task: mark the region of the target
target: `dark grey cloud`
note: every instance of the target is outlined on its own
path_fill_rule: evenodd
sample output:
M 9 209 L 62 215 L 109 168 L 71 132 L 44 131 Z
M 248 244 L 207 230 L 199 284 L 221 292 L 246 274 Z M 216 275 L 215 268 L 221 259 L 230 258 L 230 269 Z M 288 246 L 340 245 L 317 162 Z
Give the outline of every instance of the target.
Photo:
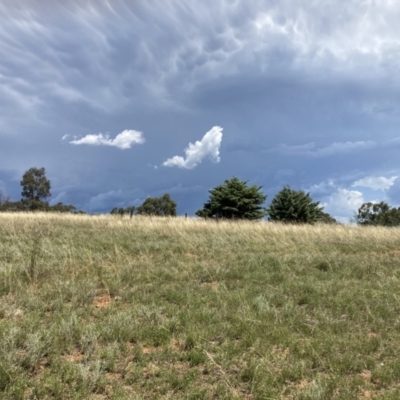
M 209 189 L 233 175 L 264 186 L 270 197 L 285 183 L 301 189 L 314 187 L 314 195 L 331 206 L 335 200 L 344 210 L 330 206 L 338 216 L 350 216 L 345 206 L 378 194 L 370 194 L 365 188 L 352 186 L 354 182 L 371 176 L 388 179 L 399 174 L 398 158 L 400 110 L 400 87 L 398 80 L 400 33 L 400 5 L 388 0 L 350 0 L 338 7 L 337 2 L 279 1 L 174 0 L 168 1 L 98 1 L 2 0 L 0 8 L 0 190 L 19 197 L 19 180 L 25 170 L 33 166 L 45 166 L 53 185 L 53 201 L 70 202 L 93 212 L 106 211 L 114 206 L 141 202 L 146 197 L 172 191 L 178 202 L 180 212 L 193 213 L 207 198 Z M 194 143 L 214 126 L 220 126 L 225 130 L 219 150 L 220 163 L 203 162 L 192 169 L 154 168 L 175 155 L 183 155 L 189 143 Z M 80 138 L 102 134 L 110 141 L 123 131 L 142 131 L 147 142 L 124 150 L 110 146 L 73 146 L 61 140 L 64 135 Z M 397 181 L 382 196 L 395 200 Z

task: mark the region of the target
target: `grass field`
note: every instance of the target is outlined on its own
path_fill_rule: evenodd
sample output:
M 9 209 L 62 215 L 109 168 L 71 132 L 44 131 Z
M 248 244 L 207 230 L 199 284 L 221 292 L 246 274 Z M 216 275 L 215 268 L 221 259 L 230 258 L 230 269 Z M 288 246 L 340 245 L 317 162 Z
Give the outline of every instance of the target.
M 0 399 L 381 399 L 400 400 L 400 229 L 334 226 L 285 226 L 262 222 L 247 223 L 209 222 L 191 219 L 134 218 L 14 214 L 1 213 L 0 218 Z

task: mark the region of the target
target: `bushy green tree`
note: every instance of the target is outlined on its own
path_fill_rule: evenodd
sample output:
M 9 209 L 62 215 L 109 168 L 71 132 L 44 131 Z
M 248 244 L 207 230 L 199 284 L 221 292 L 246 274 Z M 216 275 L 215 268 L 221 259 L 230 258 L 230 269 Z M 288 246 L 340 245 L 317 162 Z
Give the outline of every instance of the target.
M 197 211 L 196 215 L 202 217 L 234 219 L 244 219 L 255 220 L 260 219 L 266 215 L 266 211 L 263 205 L 267 197 L 261 190 L 262 186 L 248 186 L 248 181 L 242 181 L 235 177 L 225 180 L 223 184 L 209 191 L 210 195 L 209 200 L 204 204 L 203 209 Z
M 278 221 L 288 223 L 314 223 L 320 221 L 322 217 L 322 207 L 319 206 L 319 202 L 313 202 L 310 196 L 310 194 L 300 190 L 298 191 L 292 190 L 289 186 L 285 186 L 280 192 L 278 192 L 272 201 L 267 211 L 270 221 Z
M 379 203 L 363 203 L 359 209 L 358 208 L 358 213 L 355 218 L 357 224 L 362 225 L 385 226 L 400 226 L 400 208 L 397 209 L 388 205 L 387 203 L 383 201 Z
M 50 191 L 51 187 L 50 181 L 46 177 L 45 172 L 45 168 L 36 168 L 34 167 L 25 172 L 20 183 L 22 187 L 22 198 L 21 202 L 23 203 L 25 208 L 29 210 L 42 210 L 48 208 L 48 203 L 44 200 L 51 195 Z
M 157 216 L 176 216 L 176 208 L 177 204 L 173 201 L 169 194 L 164 194 L 163 196 L 159 197 L 152 198 L 150 197 L 145 200 L 142 205 L 141 205 L 136 209 L 136 213 L 140 215 Z

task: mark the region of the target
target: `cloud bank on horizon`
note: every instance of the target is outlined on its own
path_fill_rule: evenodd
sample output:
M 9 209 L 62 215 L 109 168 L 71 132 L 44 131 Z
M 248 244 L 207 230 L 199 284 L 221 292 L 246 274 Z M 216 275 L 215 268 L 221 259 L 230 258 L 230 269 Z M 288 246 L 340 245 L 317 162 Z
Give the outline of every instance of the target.
M 191 169 L 195 168 L 204 158 L 209 157 L 213 162 L 217 163 L 220 161 L 219 150 L 223 134 L 223 128 L 215 125 L 211 130 L 206 133 L 200 141 L 196 141 L 193 145 L 191 142 L 185 150 L 186 159 L 180 156 L 175 156 L 165 161 L 162 165 L 168 167 L 176 166 L 180 168 Z
M 33 166 L 44 166 L 51 180 L 54 197 L 91 212 L 107 212 L 115 206 L 123 207 L 171 191 L 176 198 L 179 213 L 192 214 L 206 201 L 208 190 L 232 176 L 263 186 L 269 200 L 285 185 L 310 191 L 313 197 L 325 204 L 327 212 L 343 220 L 352 216 L 362 201 L 384 200 L 395 206 L 400 206 L 399 132 L 400 120 L 400 83 L 398 79 L 400 60 L 400 3 L 389 0 L 348 0 L 343 6 L 334 1 L 318 2 L 284 0 L 280 1 L 172 0 L 155 4 L 146 0 L 88 1 L 2 0 L 0 7 L 0 190 L 15 199 L 20 195 L 19 181 L 24 171 Z M 128 151 L 109 151 L 105 157 L 106 148 L 127 150 L 144 143 L 143 133 L 133 130 L 121 130 L 125 127 L 138 127 L 145 133 L 146 142 L 134 156 Z M 208 131 L 214 120 L 228 132 L 222 147 L 222 128 Z M 197 132 L 207 132 L 203 138 L 193 138 L 194 126 Z M 59 138 L 66 136 L 71 146 L 61 146 Z M 147 168 L 159 164 L 166 168 Z
M 279 152 L 284 155 L 293 156 L 297 156 L 324 157 L 332 156 L 340 154 L 353 154 L 356 152 L 371 149 L 376 147 L 376 143 L 372 141 L 358 141 L 356 142 L 335 142 L 328 145 L 319 147 L 313 142 L 302 145 L 297 145 L 289 146 L 285 144 L 280 145 L 269 151 L 275 151 Z

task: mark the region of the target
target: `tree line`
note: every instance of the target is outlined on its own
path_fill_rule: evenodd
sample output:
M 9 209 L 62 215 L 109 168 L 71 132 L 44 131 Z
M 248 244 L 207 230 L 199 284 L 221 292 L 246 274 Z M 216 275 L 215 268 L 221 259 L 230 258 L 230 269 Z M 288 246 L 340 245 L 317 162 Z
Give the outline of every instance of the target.
M 309 193 L 299 190 L 293 190 L 287 185 L 276 194 L 268 207 L 263 207 L 267 197 L 262 191 L 262 186 L 249 186 L 247 181 L 242 181 L 236 177 L 224 181 L 224 183 L 210 190 L 208 199 L 201 209 L 196 212 L 196 216 L 209 219 L 246 220 L 259 220 L 266 217 L 271 221 L 290 223 L 338 223 L 333 217 L 323 211 L 323 208 L 318 201 L 313 201 Z M 45 168 L 38 168 L 34 167 L 25 172 L 20 182 L 22 189 L 22 198 L 18 201 L 12 201 L 0 192 L 0 211 L 45 211 L 79 213 L 84 213 L 84 211 L 78 211 L 75 206 L 64 204 L 60 202 L 51 206 L 46 199 L 51 196 L 51 182 L 46 176 Z M 358 225 L 387 226 L 400 226 L 400 208 L 391 207 L 383 201 L 379 203 L 363 203 L 353 219 Z M 113 215 L 129 215 L 166 216 L 176 216 L 176 203 L 168 193 L 160 197 L 148 197 L 140 206 L 116 207 L 109 212 Z
M 78 211 L 74 205 L 66 205 L 61 202 L 51 206 L 46 199 L 51 196 L 51 184 L 49 178 L 47 180 L 45 168 L 39 168 L 33 167 L 25 172 L 20 182 L 21 188 L 22 186 L 21 200 L 17 201 L 11 201 L 10 197 L 3 195 L 0 191 L 0 211 L 49 211 L 58 212 L 81 213 L 85 213 L 82 211 Z
M 400 207 L 398 208 L 392 207 L 385 202 L 381 201 L 380 203 L 375 203 L 369 202 L 361 204 L 363 205 L 358 209 L 358 213 L 355 217 L 355 221 L 358 225 L 371 226 L 381 226 L 396 227 L 400 226 Z
M 123 216 L 127 214 L 132 217 L 135 213 L 136 215 L 159 216 L 176 216 L 176 210 L 177 204 L 172 199 L 168 193 L 167 193 L 160 197 L 150 197 L 145 200 L 143 204 L 137 207 L 131 206 L 124 208 L 113 208 L 110 212 L 110 214 Z
M 319 202 L 313 201 L 309 193 L 299 190 L 293 190 L 287 185 L 276 194 L 268 207 L 263 207 L 267 197 L 262 191 L 262 186 L 249 186 L 247 181 L 242 181 L 234 177 L 209 191 L 209 198 L 202 208 L 196 212 L 197 216 L 208 219 L 247 220 L 259 220 L 267 216 L 270 221 L 289 223 L 311 224 L 319 222 L 333 224 L 339 223 L 334 218 L 324 211 Z M 360 225 L 400 226 L 400 208 L 391 207 L 384 202 L 378 204 L 370 203 L 363 203 L 354 218 L 355 222 Z M 159 198 L 148 198 L 140 207 L 114 208 L 110 214 L 117 214 L 122 216 L 126 214 L 135 215 L 176 216 L 176 204 L 167 193 Z
M 333 223 L 338 223 L 335 219 L 323 211 L 323 207 L 320 206 L 320 202 L 314 202 L 309 193 L 299 190 L 298 191 L 291 189 L 288 185 L 275 195 L 268 208 L 264 207 L 267 196 L 262 191 L 262 186 L 249 186 L 247 181 L 242 181 L 235 177 L 224 181 L 224 183 L 209 191 L 210 195 L 208 200 L 201 209 L 196 212 L 196 216 L 207 218 L 241 219 L 256 220 L 266 217 L 271 221 L 290 223 L 314 223 L 318 222 Z

